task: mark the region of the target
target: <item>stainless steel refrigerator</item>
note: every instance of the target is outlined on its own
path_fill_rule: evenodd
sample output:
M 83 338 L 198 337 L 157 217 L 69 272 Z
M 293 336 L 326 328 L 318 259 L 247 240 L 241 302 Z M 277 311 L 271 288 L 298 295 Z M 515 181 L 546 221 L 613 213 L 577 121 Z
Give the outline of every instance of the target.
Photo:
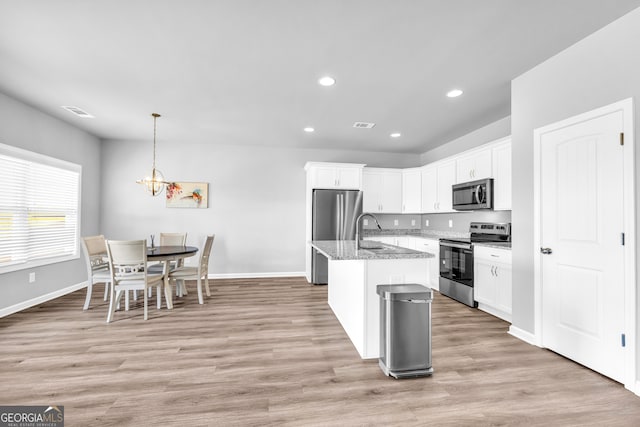
M 312 240 L 354 240 L 356 232 L 356 219 L 362 212 L 362 192 L 357 190 L 329 190 L 317 189 L 313 191 L 312 206 Z M 327 258 L 312 247 L 311 284 L 326 284 L 328 280 L 328 265 Z

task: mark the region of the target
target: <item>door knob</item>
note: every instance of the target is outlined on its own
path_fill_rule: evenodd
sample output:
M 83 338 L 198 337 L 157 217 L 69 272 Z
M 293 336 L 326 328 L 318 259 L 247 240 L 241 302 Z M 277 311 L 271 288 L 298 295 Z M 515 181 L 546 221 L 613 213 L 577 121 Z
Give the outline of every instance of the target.
M 552 249 L 550 248 L 540 248 L 540 252 L 543 254 L 552 254 Z

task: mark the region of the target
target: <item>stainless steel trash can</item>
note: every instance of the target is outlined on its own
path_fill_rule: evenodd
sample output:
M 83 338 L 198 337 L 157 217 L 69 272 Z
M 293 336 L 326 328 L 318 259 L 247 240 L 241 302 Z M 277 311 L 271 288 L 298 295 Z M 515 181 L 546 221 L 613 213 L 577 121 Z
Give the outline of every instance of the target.
M 430 288 L 417 284 L 401 284 L 396 285 L 377 285 L 377 293 L 380 297 L 380 351 L 379 364 L 385 375 L 401 378 L 431 375 L 433 373 L 431 351 L 431 305 L 433 298 L 433 292 Z

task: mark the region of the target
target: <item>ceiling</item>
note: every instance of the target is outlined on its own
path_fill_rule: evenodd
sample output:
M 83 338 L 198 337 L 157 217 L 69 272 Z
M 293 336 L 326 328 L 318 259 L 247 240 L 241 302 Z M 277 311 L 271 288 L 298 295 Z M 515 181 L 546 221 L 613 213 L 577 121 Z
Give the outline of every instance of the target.
M 640 0 L 190 0 L 92 0 L 0 0 L 0 91 L 104 139 L 151 140 L 153 128 L 152 111 L 163 115 L 158 121 L 158 141 L 360 150 L 419 154 L 510 114 L 510 80 L 640 5 Z M 64 105 L 77 106 L 96 117 L 80 119 L 60 107 Z M 326 74 L 337 79 L 333 87 L 320 87 L 316 81 Z M 376 123 L 373 129 L 354 129 L 355 121 Z M 459 98 L 448 98 L 445 94 L 456 87 L 465 91 Z M 302 131 L 307 125 L 316 129 L 312 134 Z M 400 138 L 390 138 L 391 132 L 401 132 Z

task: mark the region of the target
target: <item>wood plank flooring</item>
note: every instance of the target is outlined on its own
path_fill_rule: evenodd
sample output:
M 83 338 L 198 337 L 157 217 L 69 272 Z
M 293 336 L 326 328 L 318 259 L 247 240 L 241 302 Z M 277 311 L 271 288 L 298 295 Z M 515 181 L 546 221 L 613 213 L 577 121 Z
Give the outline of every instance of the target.
M 175 298 L 175 310 L 149 308 L 150 320 L 143 322 L 141 302 L 134 303 L 130 312 L 118 311 L 112 324 L 105 324 L 107 306 L 96 291 L 89 311 L 83 312 L 84 289 L 31 309 L 0 319 L 0 405 L 64 405 L 66 426 L 355 426 L 366 425 L 405 426 L 481 426 L 514 425 L 577 426 L 640 426 L 640 399 L 617 383 L 553 353 L 529 345 L 507 334 L 508 324 L 496 318 L 436 294 L 433 304 L 433 377 L 399 380 L 384 377 L 375 360 L 362 361 L 328 306 L 326 287 L 308 285 L 302 277 L 261 280 L 213 280 L 211 297 L 200 307 L 194 285 L 185 298 Z

